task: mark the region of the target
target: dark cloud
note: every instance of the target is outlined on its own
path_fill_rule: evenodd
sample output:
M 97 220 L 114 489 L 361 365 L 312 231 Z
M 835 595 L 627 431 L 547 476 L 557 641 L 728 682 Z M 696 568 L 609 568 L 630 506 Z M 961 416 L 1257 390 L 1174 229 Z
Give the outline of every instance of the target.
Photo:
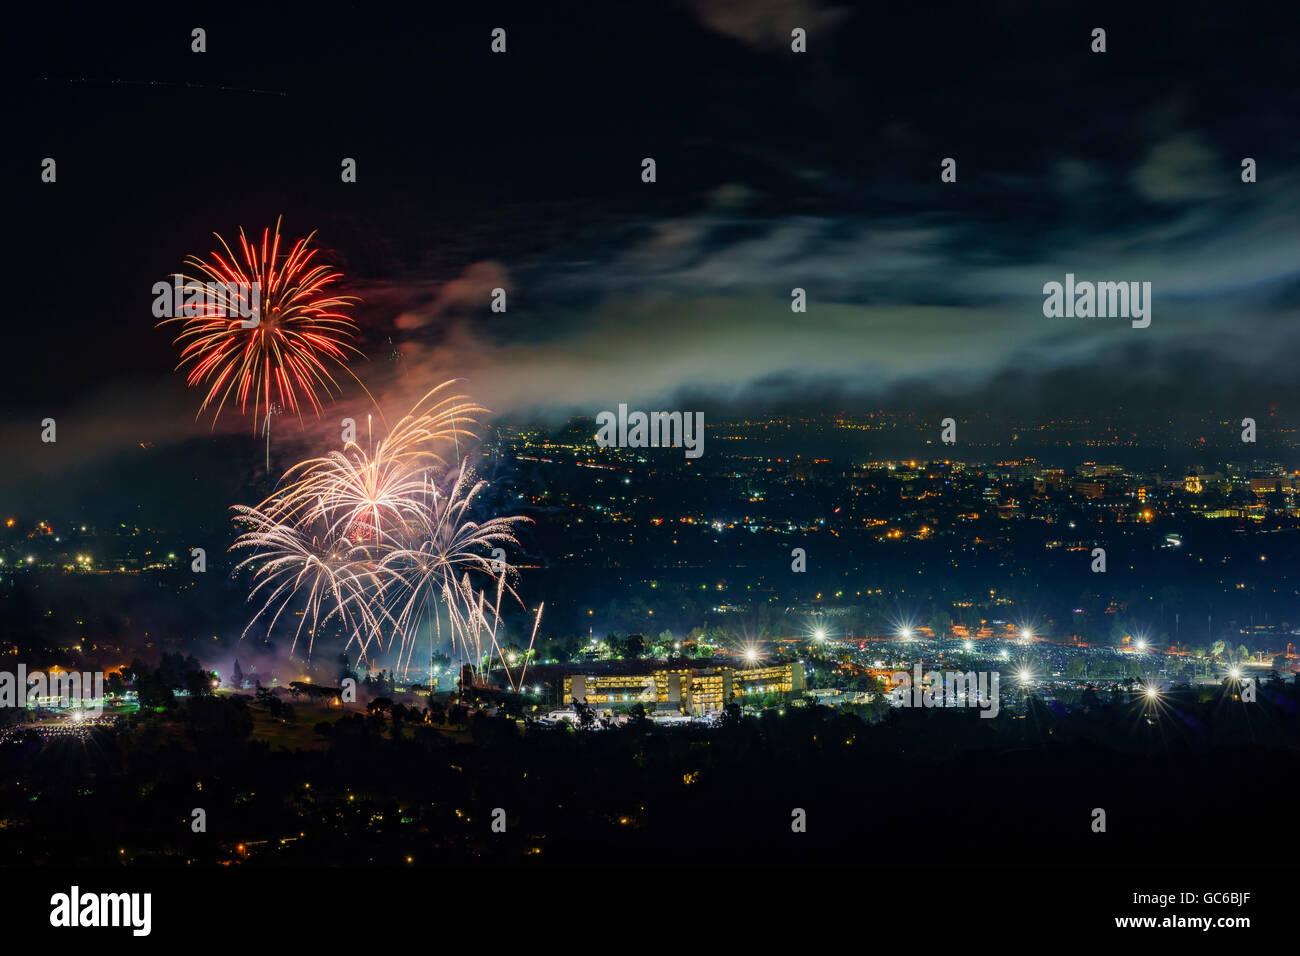
M 830 29 L 847 18 L 849 12 L 844 6 L 833 6 L 808 0 L 691 0 L 702 25 L 759 50 L 789 49 L 792 29 L 801 26 L 809 35 Z
M 1267 7 L 1231 20 L 1170 3 L 1104 10 L 1015 2 L 940 11 L 903 5 L 872 8 L 798 0 L 746 3 L 700 0 L 644 9 L 589 2 L 561 20 L 526 4 L 509 13 L 511 55 L 492 61 L 483 51 L 484 24 L 456 21 L 432 38 L 396 29 L 359 37 L 332 8 L 305 22 L 274 19 L 248 43 L 254 63 L 164 55 L 149 63 L 97 38 L 162 28 L 102 14 L 75 37 L 33 32 L 36 58 L 101 63 L 106 75 L 186 77 L 185 70 L 206 69 L 202 87 L 42 86 L 11 109 L 15 140 L 60 153 L 61 182 L 53 191 L 16 168 L 16 213 L 29 226 L 15 254 L 12 319 L 4 331 L 12 397 L 0 439 L 17 453 L 5 480 L 33 483 L 149 442 L 155 448 L 255 435 L 249 422 L 194 420 L 199 398 L 173 371 L 175 350 L 145 315 L 148 288 L 220 232 L 284 221 L 318 238 L 348 275 L 368 358 L 353 367 L 389 415 L 450 377 L 500 415 L 586 415 L 615 403 L 707 400 L 739 414 L 759 405 L 886 401 L 919 406 L 931 397 L 1031 413 L 1061 392 L 1101 395 L 1153 417 L 1238 396 L 1288 395 L 1300 279 L 1300 155 L 1286 132 L 1300 102 L 1293 66 L 1294 13 Z M 1083 279 L 1152 282 L 1153 325 L 1137 331 L 1121 320 L 1044 319 L 1041 287 L 1069 272 Z M 257 150 L 190 149 L 162 162 L 155 151 L 158 116 L 205 115 L 211 129 L 277 129 Z M 274 423 L 278 434 L 331 442 L 340 417 L 369 414 L 367 394 L 343 377 L 344 393 L 319 421 Z M 348 49 L 352 69 L 308 83 L 322 49 Z M 1112 52 L 1090 55 L 1087 30 L 1104 13 Z M 60 419 L 59 447 L 36 448 L 44 415 Z M 359 154 L 356 187 L 336 182 L 340 155 Z M 211 92 L 222 85 L 286 90 L 272 99 Z M 789 54 L 789 29 L 809 29 L 810 53 Z M 301 42 L 269 51 L 266 40 L 294 26 Z M 939 159 L 958 159 L 958 183 L 939 183 Z M 639 182 L 642 156 L 657 156 L 659 182 Z M 1258 159 L 1260 182 L 1241 183 L 1240 158 Z M 790 313 L 791 288 L 807 290 L 809 313 Z M 509 312 L 490 312 L 490 291 L 508 290 Z M 92 300 L 50 294 L 73 286 L 96 292 Z

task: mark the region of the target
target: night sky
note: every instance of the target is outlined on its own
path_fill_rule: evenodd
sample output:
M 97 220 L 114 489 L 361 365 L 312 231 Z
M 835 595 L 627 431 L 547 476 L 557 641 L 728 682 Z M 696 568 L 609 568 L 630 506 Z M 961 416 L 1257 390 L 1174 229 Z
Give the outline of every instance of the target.
M 956 12 L 929 5 L 841 7 L 806 0 L 694 3 L 441 4 L 386 14 L 375 4 L 312 5 L 307 13 L 128 13 L 43 6 L 10 42 L 4 157 L 11 230 L 2 437 L 9 454 L 0 494 L 17 508 L 113 493 L 132 503 L 164 497 L 184 479 L 206 496 L 237 496 L 262 461 L 249 421 L 194 419 L 201 395 L 185 387 L 168 330 L 153 328 L 151 287 L 216 240 L 283 221 L 286 235 L 312 232 L 346 274 L 368 358 L 353 369 L 390 408 L 453 376 L 494 412 L 518 419 L 591 415 L 624 402 L 742 414 L 759 410 L 894 410 L 1013 419 L 1107 411 L 1152 428 L 1173 413 L 1293 422 L 1300 197 L 1293 129 L 1300 96 L 1293 46 L 1297 16 L 1274 4 L 1119 4 L 993 3 Z M 1152 282 L 1153 324 L 1043 317 L 1041 286 L 1070 272 L 1084 279 Z M 327 413 L 328 422 L 365 410 L 354 386 Z M 41 445 L 39 421 L 58 419 L 58 445 Z M 509 312 L 489 311 L 489 289 L 509 289 Z M 809 313 L 791 314 L 790 289 L 807 289 Z M 206 28 L 208 53 L 190 53 L 190 29 Z M 341 158 L 357 159 L 358 183 L 340 183 Z M 957 158 L 958 182 L 940 183 L 941 158 Z M 790 29 L 808 30 L 808 53 L 790 52 Z M 508 53 L 490 53 L 490 30 L 507 29 Z M 39 181 L 43 157 L 57 159 L 58 183 Z M 1093 27 L 1107 29 L 1107 53 L 1089 52 Z M 658 182 L 641 182 L 641 159 L 656 158 Z M 1245 156 L 1258 161 L 1258 183 L 1240 181 Z

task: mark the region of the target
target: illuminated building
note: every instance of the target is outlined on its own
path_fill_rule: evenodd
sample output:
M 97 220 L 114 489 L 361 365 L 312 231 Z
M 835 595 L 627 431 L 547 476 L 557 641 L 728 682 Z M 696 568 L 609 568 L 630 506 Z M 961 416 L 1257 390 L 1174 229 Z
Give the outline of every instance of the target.
M 1106 490 L 1104 483 L 1096 481 L 1075 481 L 1073 487 L 1076 492 L 1086 498 L 1091 499 L 1098 499 L 1105 496 Z
M 805 688 L 802 664 L 797 663 L 750 668 L 734 671 L 733 686 L 737 696 L 749 693 L 791 693 Z
M 596 673 L 568 674 L 563 677 L 563 701 L 568 702 L 577 699 L 599 710 L 640 703 L 650 710 L 704 714 L 719 711 L 734 697 L 741 701 L 745 696 L 772 693 L 791 694 L 803 692 L 806 688 L 802 663 L 795 662 L 739 669 L 727 666 L 686 666 L 656 669 L 649 672 L 626 674 Z
M 588 674 L 565 675 L 563 679 L 563 701 L 567 703 L 576 698 L 598 708 L 608 709 L 616 705 L 640 702 L 652 706 L 658 699 L 656 678 L 651 675 Z

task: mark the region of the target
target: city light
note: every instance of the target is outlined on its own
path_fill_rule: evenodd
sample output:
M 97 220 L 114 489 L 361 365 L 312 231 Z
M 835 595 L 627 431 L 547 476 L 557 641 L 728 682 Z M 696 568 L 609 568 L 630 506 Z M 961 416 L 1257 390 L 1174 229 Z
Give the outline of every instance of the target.
M 189 65 L 221 59 L 219 76 L 157 69 L 120 16 L 99 28 L 117 63 L 62 46 L 58 28 L 23 33 L 40 93 L 21 173 L 42 266 L 10 283 L 12 311 L 58 333 L 26 336 L 6 353 L 13 395 L 0 525 L 0 828 L 16 882 L 53 885 L 36 921 L 146 936 L 175 910 L 131 881 L 77 874 L 88 862 L 172 866 L 168 882 L 225 929 L 238 891 L 302 941 L 394 926 L 436 940 L 461 891 L 520 914 L 543 911 L 617 947 L 596 866 L 750 863 L 750 888 L 787 893 L 765 914 L 710 910 L 718 880 L 642 881 L 625 897 L 697 912 L 632 922 L 669 947 L 820 918 L 877 938 L 1051 947 L 1100 926 L 1240 927 L 1300 924 L 1265 879 L 1293 845 L 1300 704 L 1300 452 L 1286 316 L 1291 189 L 1275 79 L 1300 18 L 1162 17 L 1158 47 L 1129 58 L 1123 21 L 1035 18 L 1031 4 L 1003 5 L 997 36 L 1029 83 L 1005 84 L 965 20 L 927 17 L 931 43 L 875 43 L 877 22 L 840 3 L 753 5 L 696 0 L 667 21 L 602 3 L 601 46 L 560 42 L 519 19 L 434 14 L 421 23 L 312 15 L 256 21 L 258 44 L 225 45 L 204 19 L 169 25 L 168 50 Z M 264 185 L 278 173 L 334 184 L 281 204 L 294 232 L 281 233 L 276 190 L 241 204 L 194 176 L 144 176 L 120 216 L 80 201 L 84 160 L 131 152 L 162 99 L 237 110 L 259 145 L 222 161 L 228 178 Z M 565 118 L 530 129 L 528 177 L 499 162 L 494 115 L 473 108 L 450 120 L 471 146 L 449 151 L 430 122 L 385 138 L 382 112 L 434 102 L 409 51 L 436 30 L 457 38 L 455 104 L 507 98 Z M 890 898 L 810 909 L 765 871 L 877 863 L 908 830 L 938 835 L 935 875 Z M 870 145 L 790 134 L 789 116 L 858 102 L 877 76 L 961 76 L 968 93 L 935 109 L 933 90 L 903 83 Z M 647 73 L 678 124 L 610 124 Z M 1063 47 L 1071 89 L 1093 123 L 1055 124 Z M 320 907 L 333 887 L 378 888 L 391 907 Z M 57 136 L 111 102 L 114 118 L 87 138 Z M 1010 128 L 1041 130 L 1032 156 L 1000 149 Z M 602 147 L 574 161 L 573 128 L 598 129 Z M 700 126 L 730 165 L 699 168 Z M 111 295 L 118 336 L 80 286 Z M 1205 97 L 1205 34 L 1214 36 L 1215 96 Z M 347 58 L 349 94 L 341 103 L 329 54 Z M 534 878 L 527 865 L 573 870 L 578 880 Z M 513 69 L 541 39 L 549 47 L 527 73 Z M 1236 348 L 1234 317 L 1246 316 L 1252 348 Z M 983 102 L 999 124 L 970 122 Z M 813 86 L 779 80 L 811 69 Z
M 1150 719 L 1156 715 L 1164 706 L 1160 689 L 1155 683 L 1146 683 L 1142 688 L 1142 709 L 1149 723 L 1154 722 Z

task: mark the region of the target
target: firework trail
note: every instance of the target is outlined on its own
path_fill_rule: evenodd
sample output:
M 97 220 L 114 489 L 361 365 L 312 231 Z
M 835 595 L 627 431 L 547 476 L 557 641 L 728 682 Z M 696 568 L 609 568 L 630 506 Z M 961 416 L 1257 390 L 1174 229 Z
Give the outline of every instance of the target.
M 280 219 L 273 232 L 265 228 L 260 245 L 247 240 L 241 227 L 238 257 L 219 234 L 215 235 L 225 252 L 211 252 L 209 261 L 192 257 L 185 262 L 203 277 L 177 276 L 185 285 L 202 284 L 212 292 L 202 303 L 187 304 L 188 314 L 164 319 L 159 325 L 180 321 L 182 327 L 174 342 L 181 347 L 178 369 L 187 368 L 187 385 L 208 388 L 196 418 L 212 408 L 214 426 L 227 402 L 237 403 L 241 415 L 250 413 L 255 429 L 261 415 L 268 417 L 275 403 L 302 419 L 304 406 L 320 415 L 322 393 L 328 395 L 340 389 L 331 372 L 332 365 L 348 371 L 346 360 L 362 353 L 350 343 L 358 328 L 342 310 L 358 300 L 328 291 L 342 274 L 327 265 L 313 262 L 317 250 L 309 248 L 314 232 L 281 254 Z M 246 328 L 239 312 L 248 310 L 249 302 L 230 290 L 249 290 L 256 286 L 259 292 L 255 300 L 257 325 Z
M 343 449 L 296 464 L 286 472 L 279 492 L 259 506 L 284 520 L 309 523 L 318 518 L 325 520 L 331 535 L 348 537 L 356 541 L 401 544 L 392 534 L 425 525 L 430 487 L 448 468 L 434 446 L 473 437 L 474 415 L 487 411 L 462 396 L 443 394 L 454 382 L 445 382 L 429 392 L 372 448 L 364 448 L 355 441 L 346 443 Z
M 423 522 L 417 526 L 408 524 L 401 530 L 414 536 L 403 545 L 390 548 L 382 564 L 383 570 L 402 583 L 394 592 L 400 597 L 391 607 L 403 640 L 402 650 L 408 663 L 423 619 L 439 599 L 449 615 L 453 648 L 460 642 L 459 650 L 478 667 L 482 659 L 482 644 L 472 639 L 483 631 L 470 629 L 482 616 L 482 609 L 474 603 L 471 576 L 497 579 L 499 592 L 518 599 L 509 581 L 517 579 L 517 571 L 506 562 L 489 556 L 494 550 L 519 547 L 512 527 L 528 519 L 516 516 L 491 518 L 479 523 L 468 517 L 468 510 L 476 497 L 486 486 L 486 482 L 474 480 L 464 460 L 447 492 L 442 492 L 436 483 L 430 484 L 424 502 Z
M 488 605 L 486 592 L 474 590 L 467 577 L 461 582 L 462 604 L 469 609 L 460 631 L 465 653 L 472 652 L 479 664 L 475 667 L 491 666 L 494 659 L 502 668 L 511 687 L 517 690 L 522 687 L 530 654 L 533 647 L 544 607 L 540 605 L 535 613 L 530 637 L 516 676 L 511 670 L 516 662 L 498 640 L 498 632 L 501 621 L 500 604 L 507 590 L 503 575 L 496 580 L 496 596 L 493 605 Z
M 423 628 L 440 639 L 444 614 L 453 651 L 479 672 L 498 658 L 513 686 L 523 678 L 522 666 L 516 676 L 500 642 L 503 598 L 522 604 L 513 586 L 519 574 L 501 555 L 519 544 L 513 529 L 527 518 L 515 516 L 474 520 L 471 509 L 487 482 L 476 479 L 464 458 L 452 472 L 436 446 L 473 437 L 474 414 L 486 411 L 462 396 L 447 394 L 448 382 L 432 390 L 372 448 L 350 442 L 342 449 L 291 467 L 276 493 L 255 507 L 235 506 L 235 520 L 244 530 L 231 549 L 251 552 L 237 568 L 253 568 L 255 585 L 249 600 L 264 599 L 252 622 L 269 617 L 268 634 L 289 604 L 307 606 L 294 637 L 295 646 L 305 626 L 313 641 L 319 628 L 337 620 L 360 655 L 396 648 L 398 666 L 406 671 Z M 477 582 L 495 584 L 495 598 L 489 601 L 488 590 Z M 540 621 L 539 608 L 529 642 L 530 649 Z
M 296 526 L 279 522 L 257 509 L 235 505 L 235 522 L 247 529 L 236 541 L 231 550 L 254 549 L 254 553 L 240 562 L 235 571 L 254 566 L 254 586 L 249 596 L 250 602 L 264 595 L 264 604 L 247 627 L 276 607 L 267 628 L 269 634 L 286 608 L 303 600 L 306 609 L 293 636 L 290 653 L 296 648 L 303 629 L 308 623 L 308 654 L 319 629 L 337 617 L 348 637 L 346 648 L 356 642 L 364 656 L 374 635 L 381 631 L 373 599 L 383 588 L 369 555 L 344 539 L 326 540 L 307 533 Z

